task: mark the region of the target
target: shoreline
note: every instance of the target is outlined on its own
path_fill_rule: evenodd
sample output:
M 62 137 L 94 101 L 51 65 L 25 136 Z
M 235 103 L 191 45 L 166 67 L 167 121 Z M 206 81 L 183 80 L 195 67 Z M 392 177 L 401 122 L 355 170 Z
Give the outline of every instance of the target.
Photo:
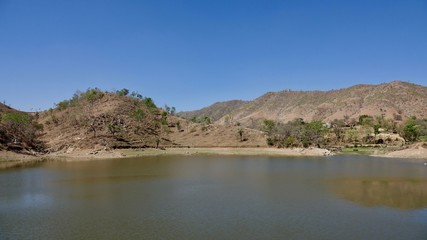
M 149 148 L 137 150 L 133 149 L 98 150 L 77 150 L 70 152 L 59 152 L 36 156 L 22 154 L 6 151 L 0 151 L 0 169 L 25 167 L 44 162 L 51 161 L 65 161 L 69 162 L 80 161 L 86 161 L 108 159 L 135 158 L 136 157 L 161 156 L 181 156 L 202 155 L 237 156 L 275 156 L 300 157 L 304 156 L 319 157 L 335 155 L 332 152 L 326 149 L 314 148 L 297 148 L 289 149 L 267 148 L 242 148 L 228 147 L 208 148 L 171 148 L 161 149 Z
M 246 147 L 242 148 L 230 147 L 193 147 L 191 148 L 173 148 L 157 149 L 153 148 L 139 149 L 92 150 L 77 150 L 69 152 L 59 152 L 36 156 L 5 151 L 0 151 L 0 169 L 27 167 L 49 161 L 65 161 L 69 162 L 80 161 L 86 161 L 108 159 L 133 158 L 137 157 L 160 156 L 181 156 L 202 155 L 237 156 L 256 156 L 311 157 L 322 157 L 331 156 L 337 154 L 352 154 L 339 152 L 335 153 L 325 149 L 311 147 L 309 148 L 270 148 L 262 147 L 250 148 Z M 361 154 L 368 156 L 390 158 L 415 159 L 422 160 L 427 159 L 427 149 L 420 145 L 416 145 L 410 148 L 402 150 L 389 152 Z
M 65 161 L 79 161 L 103 159 L 112 159 L 129 158 L 155 156 L 185 156 L 198 155 L 241 156 L 329 156 L 335 154 L 326 149 L 314 148 L 299 148 L 289 149 L 267 148 L 250 148 L 246 147 L 244 148 L 226 147 L 208 148 L 198 147 L 196 148 L 167 148 L 163 149 L 149 148 L 137 150 L 138 149 L 103 150 L 80 150 L 69 153 L 54 153 L 46 155 L 49 159 Z
M 135 151 L 131 150 L 126 151 L 128 155 L 139 156 L 148 156 L 171 155 L 230 155 L 253 156 L 329 156 L 334 154 L 327 149 L 313 148 L 297 148 L 289 149 L 267 148 L 250 148 L 246 147 L 242 148 L 228 147 L 216 147 L 214 148 L 167 148 L 163 150 L 157 149 L 147 149 L 143 151 Z

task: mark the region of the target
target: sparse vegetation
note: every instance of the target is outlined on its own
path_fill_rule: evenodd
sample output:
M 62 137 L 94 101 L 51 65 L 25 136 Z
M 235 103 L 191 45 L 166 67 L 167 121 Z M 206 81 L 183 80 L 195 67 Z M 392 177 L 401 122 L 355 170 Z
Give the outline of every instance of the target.
M 404 137 L 408 142 L 427 141 L 427 118 L 407 118 L 407 109 L 400 106 L 398 111 L 393 111 L 387 106 L 380 106 L 375 114 L 370 115 L 365 112 L 359 116 L 351 113 L 342 115 L 342 119 L 326 120 L 322 112 L 334 113 L 329 106 L 344 110 L 362 104 L 357 99 L 351 98 L 346 102 L 323 106 L 314 111 L 316 120 L 297 118 L 287 122 L 276 120 L 258 118 L 264 114 L 254 115 L 247 118 L 241 118 L 257 109 L 257 105 L 250 102 L 237 101 L 233 107 L 223 111 L 212 111 L 208 114 L 192 116 L 191 120 L 184 120 L 174 116 L 176 112 L 175 107 L 164 105 L 164 110 L 157 108 L 153 100 L 138 93 L 127 89 L 111 92 L 103 91 L 97 88 L 90 88 L 83 92 L 77 91 L 72 98 L 57 103 L 54 109 L 32 115 L 28 114 L 21 115 L 3 114 L 0 119 L 0 141 L 1 145 L 26 142 L 26 148 L 31 148 L 31 141 L 25 138 L 34 138 L 36 143 L 43 130 L 45 134 L 41 139 L 47 142 L 53 151 L 58 151 L 72 146 L 85 147 L 102 145 L 111 148 L 146 147 L 160 147 L 174 144 L 169 138 L 175 135 L 193 144 L 190 138 L 210 139 L 200 144 L 213 145 L 222 143 L 225 136 L 238 146 L 244 146 L 258 136 L 257 144 L 265 145 L 265 138 L 267 145 L 283 148 L 302 147 L 328 147 L 359 146 L 350 151 L 359 151 L 362 145 L 377 145 L 404 144 L 405 142 L 400 136 Z M 260 98 L 263 102 L 270 102 L 266 109 L 274 112 L 278 101 L 282 101 L 280 94 L 287 94 L 290 100 L 300 99 L 300 104 L 314 105 L 318 103 L 304 97 L 294 97 L 305 92 L 291 92 L 287 91 L 279 94 L 270 93 Z M 315 98 L 319 102 L 328 100 L 330 96 L 325 96 L 321 93 L 307 93 L 308 96 Z M 278 119 L 289 114 L 276 114 L 271 118 Z M 221 107 L 227 103 L 219 103 Z M 212 124 L 216 120 L 220 124 Z
M 158 109 L 151 98 L 145 97 L 134 91 L 131 92 L 125 88 L 118 91 L 110 92 L 103 91 L 97 88 L 93 88 L 83 92 L 77 91 L 71 99 L 62 101 L 56 105 L 55 109 L 51 109 L 40 114 L 39 121 L 43 123 L 46 127 L 46 134 L 42 138 L 49 143 L 53 151 L 74 146 L 85 148 L 99 144 L 109 148 L 117 148 L 157 146 L 157 144 L 161 144 L 168 140 L 162 132 L 170 133 L 168 115 L 174 113 L 175 108 L 170 108 L 168 113 Z
M 206 116 L 202 116 L 200 117 L 194 117 L 190 120 L 194 123 L 204 124 L 208 124 L 208 125 L 212 123 L 211 118 L 210 118 Z
M 404 126 L 403 131 L 405 139 L 411 142 L 415 142 L 418 138 L 420 134 L 420 125 L 417 124 L 417 120 L 416 117 L 410 117 L 406 122 Z
M 173 116 L 174 116 L 176 112 L 176 108 L 174 107 L 170 107 L 166 104 L 164 108 L 165 111 L 169 114 Z
M 115 93 L 118 94 L 120 96 L 127 96 L 129 94 L 129 90 L 125 88 L 121 89 L 123 90 L 119 90 Z
M 263 119 L 273 119 L 278 122 L 285 123 L 292 121 L 296 118 L 301 118 L 308 122 L 315 120 L 319 120 L 329 124 L 336 118 L 344 120 L 345 124 L 349 127 L 358 125 L 373 128 L 374 124 L 379 124 L 384 131 L 402 132 L 399 126 L 411 115 L 415 115 L 420 119 L 427 118 L 427 91 L 426 87 L 398 81 L 385 84 L 373 85 L 360 85 L 333 91 L 284 91 L 267 93 L 251 101 L 232 101 L 217 103 L 197 111 L 179 113 L 179 115 L 189 118 L 205 116 L 211 117 L 214 122 L 220 119 L 227 125 L 233 125 L 237 121 L 243 126 L 261 129 Z
M 272 135 L 276 129 L 276 124 L 273 120 L 269 120 L 267 119 L 263 121 L 263 129 L 267 134 Z
M 168 113 L 166 112 L 162 112 L 162 115 L 161 122 L 163 126 L 167 126 L 168 122 L 167 124 L 167 117 Z
M 138 121 L 142 121 L 145 117 L 145 112 L 141 109 L 136 109 L 133 114 L 134 118 Z
M 280 147 L 293 147 L 302 146 L 300 147 L 319 146 L 325 144 L 325 137 L 329 129 L 320 121 L 314 121 L 307 123 L 302 119 L 296 119 L 285 124 L 277 122 L 270 120 L 265 120 L 263 130 L 268 134 L 267 143 L 268 145 Z
M 239 138 L 240 136 L 240 141 L 243 142 L 244 140 L 243 133 L 244 135 L 244 129 L 243 128 L 239 128 L 238 130 Z
M 148 109 L 153 110 L 151 109 L 156 109 L 157 107 L 154 103 L 154 101 L 150 98 L 145 97 L 143 101 L 144 103 L 148 108 Z
M 386 118 L 383 116 L 376 116 L 360 115 L 359 121 L 355 122 L 348 118 L 340 119 L 336 119 L 327 124 L 317 120 L 306 123 L 303 119 L 296 119 L 287 123 L 276 122 L 271 120 L 264 120 L 263 125 L 261 129 L 268 135 L 267 144 L 271 146 L 282 147 L 307 147 L 311 146 L 324 147 L 332 147 L 347 144 L 355 145 L 362 144 L 382 144 L 401 145 L 405 142 L 400 136 L 411 142 L 427 139 L 427 119 L 420 120 L 414 117 L 410 118 L 403 124 L 399 124 L 392 119 Z M 398 133 L 400 128 L 400 135 Z
M 97 100 L 103 98 L 105 94 L 104 92 L 97 88 L 92 88 L 94 89 L 88 89 L 86 92 L 82 93 L 81 92 L 80 98 L 85 99 L 91 103 L 92 104 Z
M 121 127 L 117 124 L 114 122 L 112 123 L 108 123 L 107 127 L 110 133 L 114 136 L 121 131 Z
M 0 122 L 0 149 L 3 144 L 7 149 L 20 151 L 23 150 L 34 150 L 39 151 L 43 149 L 43 145 L 38 139 L 39 132 L 43 130 L 43 125 L 38 123 L 33 120 L 31 116 L 25 113 L 17 112 L 12 112 L 1 115 Z

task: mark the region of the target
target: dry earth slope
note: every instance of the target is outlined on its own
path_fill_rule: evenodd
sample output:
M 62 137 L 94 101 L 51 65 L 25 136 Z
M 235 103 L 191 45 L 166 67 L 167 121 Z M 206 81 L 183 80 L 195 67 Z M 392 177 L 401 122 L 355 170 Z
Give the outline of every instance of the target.
M 219 123 L 223 123 L 228 119 L 247 125 L 255 120 L 265 119 L 269 119 L 286 122 L 298 118 L 302 118 L 307 121 L 315 119 L 317 120 L 330 121 L 334 119 L 341 119 L 346 116 L 357 119 L 361 115 L 365 114 L 374 116 L 379 115 L 383 115 L 388 118 L 400 119 L 404 119 L 410 116 L 416 116 L 420 118 L 427 118 L 427 87 L 406 82 L 398 81 L 393 82 L 376 85 L 357 85 L 347 88 L 337 90 L 323 91 L 290 91 L 270 92 L 252 101 L 244 102 L 237 105 L 232 101 L 228 104 L 224 102 L 210 106 L 199 111 L 180 113 L 180 116 L 189 117 L 206 116 L 215 119 Z M 211 113 L 225 113 L 221 116 Z
M 239 133 L 240 127 L 234 126 L 215 126 L 211 124 L 199 124 L 168 114 L 163 110 L 149 104 L 143 99 L 95 90 L 87 90 L 89 91 L 59 104 L 57 108 L 41 113 L 38 120 L 44 127 L 44 133 L 42 139 L 46 144 L 49 152 L 63 152 L 68 153 L 88 149 L 101 150 L 131 148 L 162 147 L 182 147 L 190 146 L 194 147 L 205 146 L 252 146 L 265 145 L 265 138 L 263 133 L 250 129 L 243 129 L 241 137 Z

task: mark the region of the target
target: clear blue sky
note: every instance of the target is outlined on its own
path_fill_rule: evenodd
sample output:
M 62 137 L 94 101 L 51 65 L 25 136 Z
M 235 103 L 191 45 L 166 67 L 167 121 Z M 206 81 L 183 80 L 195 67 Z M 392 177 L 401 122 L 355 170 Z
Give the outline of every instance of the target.
M 357 0 L 337 0 L 249 1 L 216 0 L 172 1 L 156 0 L 148 1 L 72 0 L 0 0 L 0 100 L 16 108 L 29 111 L 52 107 L 54 103 L 70 97 L 75 91 L 95 87 L 110 91 L 125 88 L 139 92 L 154 99 L 157 104 L 175 106 L 178 111 L 198 109 L 218 101 L 237 99 L 253 99 L 268 91 L 277 91 L 285 89 L 302 90 L 325 90 L 341 88 L 360 83 L 372 84 L 400 80 L 427 85 L 427 0 Z

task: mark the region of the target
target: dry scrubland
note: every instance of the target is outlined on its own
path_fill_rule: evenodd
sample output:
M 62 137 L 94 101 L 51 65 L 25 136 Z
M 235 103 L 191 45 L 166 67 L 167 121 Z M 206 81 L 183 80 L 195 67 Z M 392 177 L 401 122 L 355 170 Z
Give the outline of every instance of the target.
M 373 85 L 357 85 L 349 88 L 324 92 L 316 91 L 309 92 L 287 91 L 268 93 L 253 101 L 233 101 L 217 103 L 208 108 L 186 113 L 176 113 L 176 109 L 167 106 L 160 108 L 154 104 L 153 100 L 136 92 L 129 92 L 126 88 L 116 92 L 106 92 L 96 88 L 77 93 L 71 98 L 58 103 L 55 107 L 44 112 L 30 113 L 19 112 L 0 103 L 0 161 L 2 166 L 55 159 L 79 160 L 84 159 L 117 158 L 150 155 L 215 154 L 238 155 L 325 156 L 338 152 L 344 147 L 350 147 L 362 153 L 371 147 L 374 151 L 365 153 L 391 157 L 427 158 L 426 145 L 421 143 L 408 146 L 408 142 L 427 140 L 427 87 L 397 81 L 386 84 Z
M 223 124 L 230 121 L 239 122 L 245 125 L 255 125 L 259 120 L 268 119 L 276 121 L 285 122 L 291 121 L 297 118 L 301 118 L 306 121 L 321 120 L 325 122 L 329 122 L 335 119 L 343 119 L 346 117 L 356 119 L 361 115 L 377 116 L 382 115 L 386 118 L 397 119 L 395 120 L 404 119 L 410 116 L 416 116 L 419 118 L 427 118 L 427 87 L 400 81 L 393 81 L 393 82 L 376 85 L 357 85 L 347 88 L 337 90 L 323 91 L 294 91 L 288 90 L 276 92 L 269 92 L 252 101 L 240 101 L 234 100 L 214 104 L 201 110 L 179 113 L 179 115 L 188 118 L 203 116 L 208 116 L 215 122 Z

